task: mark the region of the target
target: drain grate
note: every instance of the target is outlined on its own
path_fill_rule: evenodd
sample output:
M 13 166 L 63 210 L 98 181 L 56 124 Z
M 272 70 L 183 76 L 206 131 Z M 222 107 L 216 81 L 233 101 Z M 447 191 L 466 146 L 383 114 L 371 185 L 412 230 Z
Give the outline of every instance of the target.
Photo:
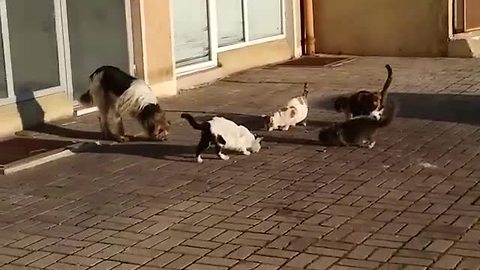
M 313 67 L 321 67 L 338 62 L 348 59 L 349 58 L 341 57 L 329 57 L 309 56 L 305 56 L 300 58 L 292 60 L 282 63 L 278 64 L 278 66 L 294 66 Z
M 26 159 L 33 158 L 38 155 L 57 150 L 62 150 L 68 146 L 75 144 L 75 142 L 69 141 L 52 140 L 31 138 L 15 138 L 7 140 L 0 142 L 0 166 L 6 166 L 9 164 Z

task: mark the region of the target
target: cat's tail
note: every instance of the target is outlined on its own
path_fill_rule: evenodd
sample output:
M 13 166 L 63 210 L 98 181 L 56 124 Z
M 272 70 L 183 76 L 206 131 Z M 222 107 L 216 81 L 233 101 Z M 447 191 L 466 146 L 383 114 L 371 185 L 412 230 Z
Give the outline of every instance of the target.
M 81 104 L 86 105 L 91 105 L 93 103 L 93 99 L 91 95 L 89 90 L 88 89 L 85 93 L 80 96 L 79 101 Z
M 309 91 L 308 89 L 309 85 L 308 83 L 304 83 L 304 88 L 302 96 L 304 96 L 306 98 L 308 95 Z
M 383 88 L 380 93 L 381 99 L 382 105 L 384 101 L 386 96 L 386 93 L 390 86 L 392 81 L 392 76 L 393 72 L 391 67 L 388 63 L 385 67 L 387 70 L 387 77 L 385 82 Z
M 384 107 L 385 112 L 384 110 L 382 117 L 378 121 L 378 127 L 380 128 L 385 127 L 391 124 L 396 115 L 397 109 L 395 102 L 389 102 L 389 104 L 388 105 Z
M 199 130 L 203 130 L 201 131 L 208 129 L 208 123 L 204 122 L 205 123 L 198 123 L 193 117 L 193 116 L 187 113 L 182 113 L 181 116 L 181 118 L 186 119 L 193 128 Z

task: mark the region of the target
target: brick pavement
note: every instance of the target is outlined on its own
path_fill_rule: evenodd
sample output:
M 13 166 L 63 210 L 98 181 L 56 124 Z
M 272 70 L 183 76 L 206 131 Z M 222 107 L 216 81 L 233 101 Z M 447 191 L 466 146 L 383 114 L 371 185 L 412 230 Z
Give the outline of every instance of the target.
M 480 269 L 480 156 L 477 105 L 480 101 L 480 61 L 469 59 L 410 59 L 366 57 L 332 68 L 268 67 L 244 72 L 202 88 L 189 91 L 161 101 L 175 120 L 171 139 L 166 143 L 137 142 L 97 146 L 83 153 L 0 179 L 0 269 L 213 269 Z M 261 152 L 248 157 L 235 155 L 230 161 L 221 161 L 207 154 L 202 165 L 193 162 L 192 152 L 199 135 L 178 118 L 179 111 L 222 112 L 251 127 L 258 127 L 255 116 L 273 109 L 291 96 L 301 92 L 304 81 L 311 83 L 312 111 L 307 132 L 300 128 L 284 133 L 269 133 Z M 395 71 L 390 97 L 400 102 L 399 117 L 392 126 L 379 132 L 375 149 L 327 148 L 312 144 L 318 128 L 327 122 L 340 120 L 342 116 L 324 108 L 326 97 L 360 88 L 381 87 L 385 74 L 384 63 L 390 63 Z M 47 132 L 72 136 L 94 135 L 98 127 L 94 116 L 88 116 L 51 127 Z

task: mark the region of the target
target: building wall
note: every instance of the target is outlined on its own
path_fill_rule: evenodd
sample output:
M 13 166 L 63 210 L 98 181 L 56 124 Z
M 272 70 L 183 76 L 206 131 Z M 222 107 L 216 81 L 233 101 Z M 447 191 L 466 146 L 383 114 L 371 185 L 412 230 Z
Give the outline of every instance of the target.
M 179 77 L 177 83 L 177 89 L 183 89 L 190 88 L 219 79 L 240 71 L 265 65 L 276 63 L 300 56 L 302 52 L 301 41 L 301 27 L 300 4 L 300 0 L 285 0 L 285 37 L 281 39 L 256 44 L 239 48 L 229 50 L 218 53 L 218 67 L 195 73 Z
M 336 54 L 374 55 L 387 56 L 446 56 L 448 51 L 449 25 L 449 0 L 314 0 L 314 9 L 316 48 L 317 52 Z
M 160 97 L 175 95 L 180 88 L 194 86 L 226 76 L 230 74 L 250 68 L 260 66 L 285 60 L 300 55 L 301 51 L 300 28 L 300 0 L 285 0 L 285 37 L 278 39 L 238 48 L 218 53 L 218 66 L 203 72 L 196 72 L 178 79 L 176 75 L 173 47 L 173 31 L 171 13 L 172 9 L 171 4 L 173 0 L 130 0 L 131 14 L 135 75 L 146 80 L 151 86 L 155 94 Z M 4 137 L 22 129 L 28 128 L 38 124 L 72 116 L 74 103 L 66 88 L 63 93 L 57 93 L 25 101 L 0 106 L 0 137 Z

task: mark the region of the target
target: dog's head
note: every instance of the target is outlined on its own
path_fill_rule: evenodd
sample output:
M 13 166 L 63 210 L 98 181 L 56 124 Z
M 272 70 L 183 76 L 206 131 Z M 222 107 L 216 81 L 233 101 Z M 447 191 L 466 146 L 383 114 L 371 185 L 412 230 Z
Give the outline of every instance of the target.
M 167 140 L 170 127 L 171 123 L 167 120 L 165 112 L 162 110 L 158 104 L 150 104 L 145 107 L 139 115 L 140 121 L 145 131 L 150 138 L 157 140 Z

